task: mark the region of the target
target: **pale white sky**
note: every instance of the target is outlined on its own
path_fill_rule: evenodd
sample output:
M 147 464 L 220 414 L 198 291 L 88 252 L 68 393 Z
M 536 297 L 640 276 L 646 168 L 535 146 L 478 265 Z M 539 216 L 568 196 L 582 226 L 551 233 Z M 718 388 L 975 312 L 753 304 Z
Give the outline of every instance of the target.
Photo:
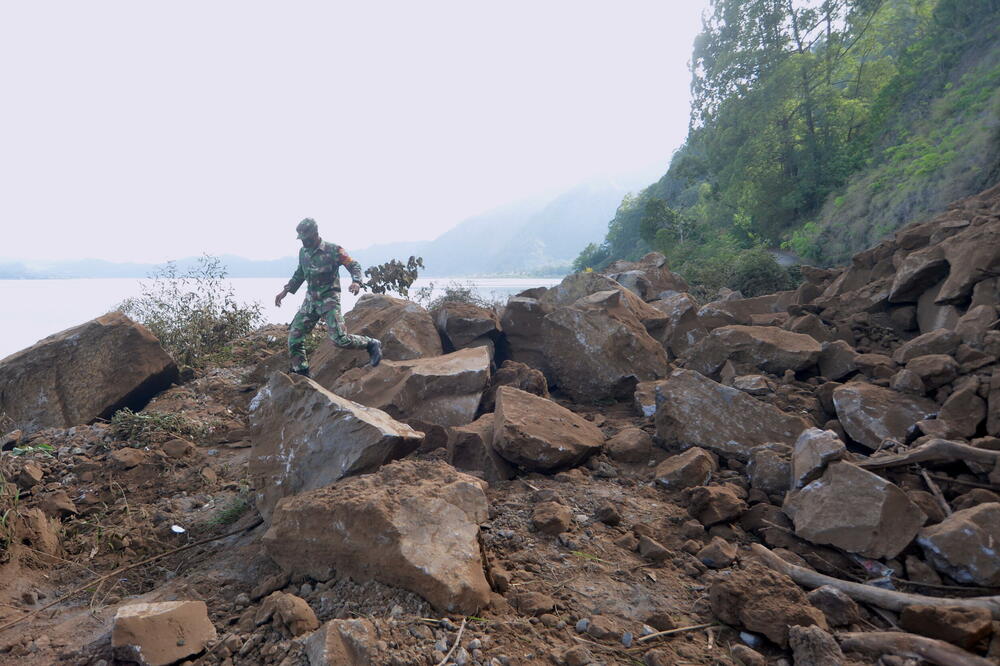
M 115 261 L 160 261 L 203 253 L 275 258 L 296 252 L 294 225 L 305 215 L 317 218 L 323 236 L 354 249 L 385 241 L 431 239 L 468 217 L 536 193 L 554 192 L 597 177 L 645 171 L 660 175 L 686 134 L 689 100 L 688 61 L 706 0 L 557 0 L 356 2 L 216 0 L 162 2 L 66 0 L 0 3 L 0 257 L 11 259 L 102 258 Z

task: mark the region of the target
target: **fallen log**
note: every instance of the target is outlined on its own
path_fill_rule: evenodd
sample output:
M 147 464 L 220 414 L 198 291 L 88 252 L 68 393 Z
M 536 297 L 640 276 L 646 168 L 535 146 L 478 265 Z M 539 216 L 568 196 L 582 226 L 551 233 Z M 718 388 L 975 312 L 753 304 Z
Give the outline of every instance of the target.
M 940 666 L 995 666 L 992 661 L 979 657 L 956 646 L 943 641 L 903 632 L 853 632 L 837 634 L 836 637 L 843 651 L 864 653 L 872 656 L 890 654 L 910 658 L 921 659 Z
M 787 575 L 798 584 L 811 589 L 825 585 L 829 585 L 841 590 L 853 599 L 885 609 L 898 612 L 908 606 L 916 604 L 935 606 L 958 606 L 976 608 L 984 608 L 989 610 L 994 620 L 1000 620 L 1000 596 L 961 598 L 934 597 L 888 590 L 860 583 L 846 581 L 812 571 L 787 562 L 761 544 L 751 544 L 752 552 L 765 564 L 771 568 Z
M 942 439 L 933 439 L 918 447 L 901 454 L 872 457 L 860 462 L 856 463 L 859 467 L 870 470 L 902 466 L 922 462 L 945 461 L 953 461 L 957 460 L 977 462 L 995 465 L 1000 459 L 1000 451 L 993 451 Z

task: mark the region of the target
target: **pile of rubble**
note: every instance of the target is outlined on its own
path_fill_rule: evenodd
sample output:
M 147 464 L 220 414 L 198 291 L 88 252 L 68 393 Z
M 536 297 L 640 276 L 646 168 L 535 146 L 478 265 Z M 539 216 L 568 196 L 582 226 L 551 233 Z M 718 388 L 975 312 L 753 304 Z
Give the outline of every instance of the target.
M 3 611 L 0 651 L 29 663 L 258 664 L 677 664 L 997 663 L 1000 654 L 1000 331 L 1000 187 L 959 203 L 931 222 L 908 226 L 843 269 L 804 268 L 800 288 L 753 299 L 730 292 L 701 305 L 656 253 L 514 296 L 499 313 L 467 303 L 445 303 L 433 311 L 389 296 L 365 296 L 346 317 L 349 331 L 382 338 L 386 361 L 367 368 L 365 354 L 322 343 L 313 358 L 313 379 L 284 374 L 283 329 L 264 329 L 243 343 L 246 359 L 166 390 L 178 372 L 143 328 L 115 314 L 103 317 L 0 361 L 0 410 L 6 415 L 3 468 L 18 494 L 4 532 Z M 198 429 L 128 436 L 100 422 L 126 406 L 144 413 L 182 415 Z M 209 518 L 236 500 L 249 509 L 224 524 Z M 48 575 L 61 561 L 78 567 Z

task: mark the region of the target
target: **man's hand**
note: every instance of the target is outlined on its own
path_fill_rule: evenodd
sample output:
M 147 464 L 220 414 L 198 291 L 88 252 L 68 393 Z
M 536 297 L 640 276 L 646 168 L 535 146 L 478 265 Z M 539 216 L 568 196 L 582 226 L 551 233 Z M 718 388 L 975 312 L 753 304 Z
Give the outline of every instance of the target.
M 349 292 L 354 295 L 358 294 L 361 288 L 361 284 L 357 281 L 353 281 L 348 288 Z
M 276 295 L 275 300 L 275 307 L 281 307 L 281 302 L 285 296 L 289 293 L 287 289 L 283 289 L 280 293 Z

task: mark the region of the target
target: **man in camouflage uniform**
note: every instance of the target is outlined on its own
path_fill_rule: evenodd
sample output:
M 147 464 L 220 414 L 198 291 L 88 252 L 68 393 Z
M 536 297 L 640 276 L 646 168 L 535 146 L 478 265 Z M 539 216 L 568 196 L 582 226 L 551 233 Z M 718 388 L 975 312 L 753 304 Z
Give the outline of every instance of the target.
M 295 293 L 304 281 L 308 284 L 306 297 L 290 326 L 288 344 L 291 362 L 291 372 L 308 376 L 309 369 L 304 350 L 304 340 L 313 329 L 320 318 L 324 318 L 330 338 L 336 346 L 349 349 L 365 349 L 369 352 L 371 366 L 377 366 L 381 359 L 381 344 L 379 340 L 365 336 L 347 334 L 341 310 L 339 267 L 346 266 L 353 280 L 348 289 L 355 296 L 360 290 L 362 277 L 360 264 L 349 256 L 343 248 L 335 244 L 323 241 L 319 236 L 317 223 L 312 218 L 305 218 L 296 227 L 297 235 L 303 246 L 299 253 L 299 264 L 291 279 L 275 299 L 275 306 L 280 307 L 282 299 L 289 293 Z

